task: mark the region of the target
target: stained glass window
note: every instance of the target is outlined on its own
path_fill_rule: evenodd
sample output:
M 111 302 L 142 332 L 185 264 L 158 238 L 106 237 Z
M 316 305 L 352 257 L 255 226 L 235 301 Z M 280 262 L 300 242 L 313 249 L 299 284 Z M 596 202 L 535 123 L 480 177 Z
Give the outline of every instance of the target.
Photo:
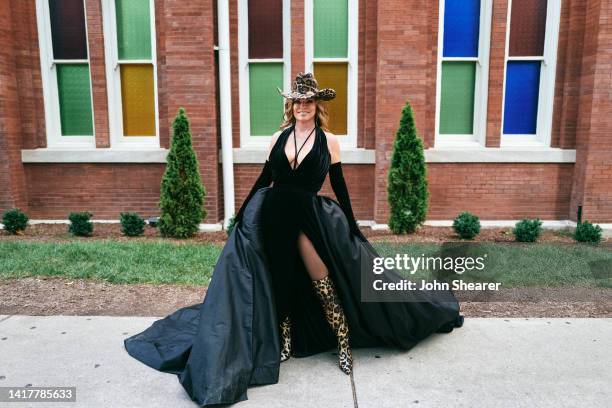
M 544 48 L 544 40 L 546 28 L 547 0 L 512 0 L 510 23 L 510 31 L 509 56 L 543 56 Z
M 282 0 L 248 0 L 248 16 L 249 22 L 248 26 L 249 44 L 249 58 L 253 59 L 258 58 L 283 58 L 283 37 L 282 4 Z
M 329 62 L 314 62 L 314 74 L 317 79 L 319 88 L 333 88 L 336 92 L 336 98 L 330 101 L 326 102 L 330 119 L 330 131 L 337 135 L 347 135 L 347 97 L 348 71 L 346 62 L 331 63 Z
M 87 59 L 87 45 L 84 8 L 83 0 L 49 0 L 49 7 L 54 59 Z
M 128 136 L 135 135 L 156 135 L 154 119 L 155 115 L 154 94 L 153 68 L 151 64 L 123 64 L 120 69 L 121 85 L 122 111 L 124 135 Z
M 93 135 L 93 127 L 91 103 L 89 65 L 87 64 L 59 64 L 57 67 L 57 77 L 59 101 L 60 113 L 61 133 L 66 136 L 75 135 Z
M 348 135 L 349 102 L 348 98 L 349 86 L 349 66 L 351 62 L 349 58 L 349 0 L 312 0 L 313 12 L 312 67 L 320 88 L 333 88 L 336 92 L 336 98 L 326 103 L 329 115 L 329 130 L 336 135 Z
M 536 134 L 540 73 L 540 61 L 508 61 L 506 76 L 506 90 L 504 107 L 505 111 L 504 126 L 504 134 Z
M 283 98 L 277 93 L 276 88 L 284 89 L 284 70 L 285 66 L 283 44 L 283 0 L 248 0 L 248 84 L 250 136 L 270 136 L 278 130 L 283 118 Z
M 283 62 L 277 63 L 252 63 L 249 67 L 249 87 L 250 109 L 250 119 L 251 135 L 272 135 L 279 127 L 283 118 L 282 100 L 276 89 L 277 87 L 283 89 Z
M 443 39 L 441 69 L 439 134 L 470 135 L 474 134 L 475 90 L 477 78 L 476 65 L 479 54 L 480 20 L 480 0 L 446 0 L 444 4 L 443 25 Z
M 443 57 L 478 57 L 478 50 L 480 23 L 480 0 L 463 0 L 461 1 L 453 0 L 445 2 L 444 13 Z
M 150 0 L 115 0 L 117 51 L 120 74 L 120 83 L 123 131 L 123 137 L 156 136 L 156 122 L 154 65 L 152 47 L 152 37 Z
M 547 0 L 512 0 L 510 14 L 510 29 L 508 58 L 505 73 L 504 115 L 503 124 L 503 134 L 535 135 L 537 131 L 537 123 L 542 63 L 544 59 L 544 49 L 546 28 Z
M 348 55 L 348 0 L 314 0 L 314 58 L 346 58 Z
M 128 60 L 151 59 L 151 28 L 149 0 L 115 0 L 116 14 L 118 55 L 120 60 Z
M 442 61 L 442 82 L 441 97 L 440 120 L 440 134 L 473 134 L 474 104 L 475 62 L 453 61 Z
M 83 0 L 48 0 L 54 66 L 57 90 L 61 136 L 92 136 L 94 131 L 93 126 L 93 113 L 91 96 L 90 75 L 87 47 L 87 41 L 85 23 L 85 13 Z

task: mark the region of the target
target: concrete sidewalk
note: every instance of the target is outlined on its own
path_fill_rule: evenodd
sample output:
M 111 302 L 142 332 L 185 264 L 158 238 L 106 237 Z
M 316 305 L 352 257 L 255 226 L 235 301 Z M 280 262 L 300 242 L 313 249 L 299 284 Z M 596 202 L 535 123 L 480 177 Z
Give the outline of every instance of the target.
M 354 349 L 354 377 L 347 377 L 337 367 L 335 356 L 326 353 L 303 359 L 292 359 L 281 365 L 280 383 L 248 389 L 249 400 L 235 405 L 239 407 L 394 407 L 612 407 L 612 319 L 582 319 L 466 318 L 464 326 L 449 334 L 435 334 L 408 352 L 385 349 Z M 123 348 L 123 339 L 148 327 L 156 318 L 90 316 L 0 316 L 0 386 L 77 386 L 77 403 L 45 403 L 44 407 L 198 407 L 187 396 L 175 375 L 161 373 L 142 364 L 128 355 Z M 42 407 L 39 403 L 0 403 L 2 407 Z

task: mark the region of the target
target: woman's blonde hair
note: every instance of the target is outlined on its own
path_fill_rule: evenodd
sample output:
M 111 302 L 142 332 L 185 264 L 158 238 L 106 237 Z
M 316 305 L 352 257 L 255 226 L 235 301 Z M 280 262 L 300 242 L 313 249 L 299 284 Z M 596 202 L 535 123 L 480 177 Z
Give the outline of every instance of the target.
M 315 121 L 315 125 L 317 125 L 325 131 L 329 131 L 328 127 L 329 117 L 326 104 L 323 101 L 315 99 L 316 106 Z M 280 130 L 284 129 L 295 124 L 296 120 L 293 114 L 293 99 L 285 99 L 284 110 L 284 119 L 279 129 Z

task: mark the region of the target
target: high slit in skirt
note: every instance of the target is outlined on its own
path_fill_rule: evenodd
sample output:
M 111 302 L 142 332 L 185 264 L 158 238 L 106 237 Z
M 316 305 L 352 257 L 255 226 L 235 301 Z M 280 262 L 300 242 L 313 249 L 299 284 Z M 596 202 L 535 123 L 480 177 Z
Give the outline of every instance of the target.
M 289 314 L 292 320 L 292 351 L 295 357 L 304 357 L 336 347 L 336 339 L 327 321 L 297 248 L 297 238 L 300 231 L 304 232 L 327 267 L 347 319 L 352 348 L 386 346 L 407 350 L 434 332 L 449 332 L 460 325 L 459 304 L 451 293 L 442 301 L 438 293 L 421 292 L 423 302 L 361 302 L 361 269 L 363 262 L 370 263 L 378 254 L 368 241 L 351 233 L 347 220 L 338 203 L 331 198 L 301 190 L 276 186 L 259 189 L 246 206 L 242 221 L 237 223 L 229 236 L 214 269 L 212 278 L 203 302 L 180 309 L 158 321 L 142 332 L 125 339 L 124 345 L 131 356 L 160 371 L 175 374 L 191 398 L 200 405 L 225 404 L 247 400 L 247 388 L 252 385 L 272 384 L 278 382 L 280 359 L 279 318 Z

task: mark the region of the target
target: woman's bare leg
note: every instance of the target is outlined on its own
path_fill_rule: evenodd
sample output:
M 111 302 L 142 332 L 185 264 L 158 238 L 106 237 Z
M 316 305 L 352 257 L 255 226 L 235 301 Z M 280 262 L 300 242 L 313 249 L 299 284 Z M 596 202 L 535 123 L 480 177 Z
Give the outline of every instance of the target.
M 301 231 L 298 238 L 298 247 L 300 255 L 310 276 L 311 280 L 319 280 L 325 278 L 329 273 L 326 266 L 318 254 L 309 238 Z

